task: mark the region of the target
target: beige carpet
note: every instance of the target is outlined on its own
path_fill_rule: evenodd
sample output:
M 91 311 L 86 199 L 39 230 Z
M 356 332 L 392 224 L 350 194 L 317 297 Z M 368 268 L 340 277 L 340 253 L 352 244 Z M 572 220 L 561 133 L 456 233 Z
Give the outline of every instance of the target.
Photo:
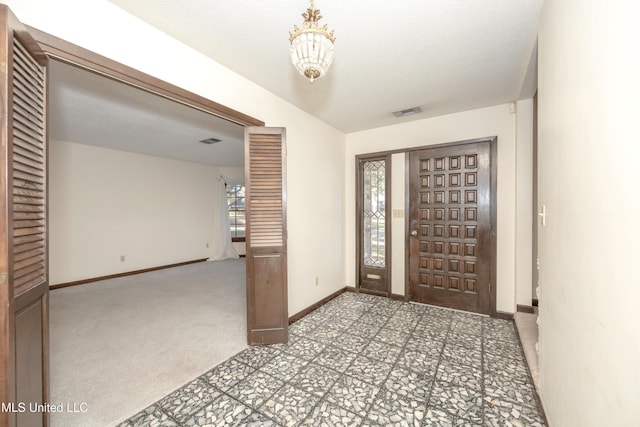
M 87 412 L 51 414 L 52 427 L 95 426 L 115 425 L 246 347 L 246 308 L 244 259 L 195 264 L 51 291 L 50 298 L 50 328 L 51 403 L 70 404 Z

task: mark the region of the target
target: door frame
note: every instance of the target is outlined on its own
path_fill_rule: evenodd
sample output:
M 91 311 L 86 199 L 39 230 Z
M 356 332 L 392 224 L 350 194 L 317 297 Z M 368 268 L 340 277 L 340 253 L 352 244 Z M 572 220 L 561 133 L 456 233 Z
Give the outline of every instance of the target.
M 371 154 L 356 155 L 356 245 L 356 278 L 355 287 L 358 292 L 367 293 L 391 297 L 392 291 L 391 281 L 392 277 L 391 248 L 392 237 L 391 232 L 391 193 L 392 189 L 391 184 L 391 153 Z M 361 215 L 363 207 L 362 203 L 363 191 L 363 186 L 361 168 L 363 162 L 374 160 L 385 160 L 385 248 L 386 292 L 380 293 L 373 290 L 364 289 L 360 287 L 362 261 L 361 257 L 362 245 L 362 219 Z
M 227 120 L 245 127 L 255 126 L 262 127 L 266 124 L 260 120 L 191 92 L 108 58 L 32 27 L 26 26 L 47 57 L 120 82 L 179 103 L 184 105 Z M 288 305 L 285 299 L 284 316 L 288 316 Z M 248 172 L 249 162 L 245 160 L 245 177 Z M 252 308 L 248 306 L 250 299 L 246 299 L 247 313 Z M 245 258 L 245 268 L 247 268 L 248 258 Z M 249 325 L 247 325 L 247 336 L 249 333 Z

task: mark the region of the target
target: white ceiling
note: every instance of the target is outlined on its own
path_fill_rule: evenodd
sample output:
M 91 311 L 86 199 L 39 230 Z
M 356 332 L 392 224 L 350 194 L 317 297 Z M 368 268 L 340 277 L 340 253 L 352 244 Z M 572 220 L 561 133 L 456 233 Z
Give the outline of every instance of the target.
M 244 162 L 244 127 L 147 92 L 57 61 L 50 61 L 49 134 L 51 139 L 78 143 L 216 166 L 242 166 Z M 200 144 L 200 140 L 214 137 L 222 141 L 212 145 Z
M 536 86 L 525 81 L 536 38 L 536 27 L 543 0 L 317 0 L 316 5 L 324 17 L 321 22 L 333 29 L 337 38 L 335 61 L 327 76 L 311 84 L 297 74 L 290 62 L 288 32 L 302 21 L 301 13 L 309 6 L 309 0 L 179 0 L 108 0 L 120 7 L 344 132 L 349 132 L 508 102 L 521 98 L 521 88 Z M 392 111 L 421 106 L 424 113 L 400 119 L 393 116 Z
M 508 102 L 533 95 L 536 87 L 535 62 L 536 27 L 543 0 L 317 0 L 315 4 L 336 36 L 336 58 L 327 76 L 310 85 L 290 64 L 288 32 L 302 21 L 301 13 L 310 5 L 307 0 L 270 1 L 258 0 L 108 0 L 120 7 L 344 132 L 350 132 Z M 115 81 L 51 60 L 50 119 L 50 137 L 56 139 L 218 166 L 243 166 L 243 127 Z M 397 119 L 391 112 L 421 106 L 423 113 Z M 221 143 L 208 146 L 196 142 L 211 137 L 222 139 Z

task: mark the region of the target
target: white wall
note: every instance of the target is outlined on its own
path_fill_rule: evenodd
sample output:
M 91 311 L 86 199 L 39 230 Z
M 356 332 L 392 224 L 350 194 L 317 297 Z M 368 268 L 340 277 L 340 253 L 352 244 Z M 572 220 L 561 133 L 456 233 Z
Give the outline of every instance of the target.
M 49 169 L 50 213 L 50 281 L 52 285 L 208 257 L 213 233 L 213 218 L 216 195 L 212 190 L 217 182 L 218 168 L 202 165 L 60 141 L 51 141 Z
M 545 2 L 539 28 L 539 205 L 546 205 L 548 225 L 539 228 L 540 282 L 540 372 L 541 396 L 551 427 L 640 426 L 640 313 L 640 288 L 638 278 L 640 227 L 639 175 L 640 151 L 638 140 L 638 100 L 640 96 L 640 63 L 636 54 L 638 50 L 640 5 L 638 1 L 550 0 Z
M 533 99 L 527 99 L 516 102 L 517 110 L 516 136 L 517 140 L 516 151 L 516 166 L 517 170 L 516 183 L 516 230 L 515 257 L 516 303 L 521 305 L 532 306 L 532 235 L 533 159 Z
M 269 126 L 283 126 L 287 128 L 288 226 L 288 245 L 289 313 L 294 314 L 344 286 L 343 218 L 344 188 L 343 176 L 344 134 L 322 122 L 219 64 L 123 11 L 105 0 L 50 0 L 10 0 L 6 2 L 22 22 L 95 52 L 264 121 Z M 314 286 L 315 276 L 319 276 L 319 286 Z
M 498 204 L 497 215 L 498 229 L 497 256 L 498 260 L 497 283 L 497 310 L 510 313 L 515 312 L 515 260 L 514 249 L 515 245 L 516 193 L 515 189 L 516 175 L 516 115 L 510 112 L 510 104 L 496 106 L 458 113 L 348 134 L 346 140 L 345 173 L 346 189 L 345 200 L 346 244 L 345 255 L 346 271 L 345 282 L 350 286 L 355 286 L 355 186 L 356 180 L 355 155 L 411 147 L 417 147 L 489 136 L 498 136 Z M 404 193 L 404 180 L 394 179 L 392 183 L 392 193 Z M 392 272 L 404 271 L 405 266 L 392 264 Z M 400 288 L 394 282 L 393 287 L 394 292 L 399 292 Z M 396 262 L 395 254 L 392 259 Z

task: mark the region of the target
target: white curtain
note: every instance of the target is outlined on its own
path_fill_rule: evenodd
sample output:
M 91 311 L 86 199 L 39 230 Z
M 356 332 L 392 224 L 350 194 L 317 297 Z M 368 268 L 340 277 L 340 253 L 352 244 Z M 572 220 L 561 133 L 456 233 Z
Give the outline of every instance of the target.
M 230 221 L 226 191 L 226 185 L 235 185 L 225 176 L 221 175 L 218 179 L 218 194 L 216 211 L 214 215 L 214 233 L 212 241 L 212 249 L 211 256 L 207 261 L 213 261 L 232 258 L 240 258 L 231 240 Z

